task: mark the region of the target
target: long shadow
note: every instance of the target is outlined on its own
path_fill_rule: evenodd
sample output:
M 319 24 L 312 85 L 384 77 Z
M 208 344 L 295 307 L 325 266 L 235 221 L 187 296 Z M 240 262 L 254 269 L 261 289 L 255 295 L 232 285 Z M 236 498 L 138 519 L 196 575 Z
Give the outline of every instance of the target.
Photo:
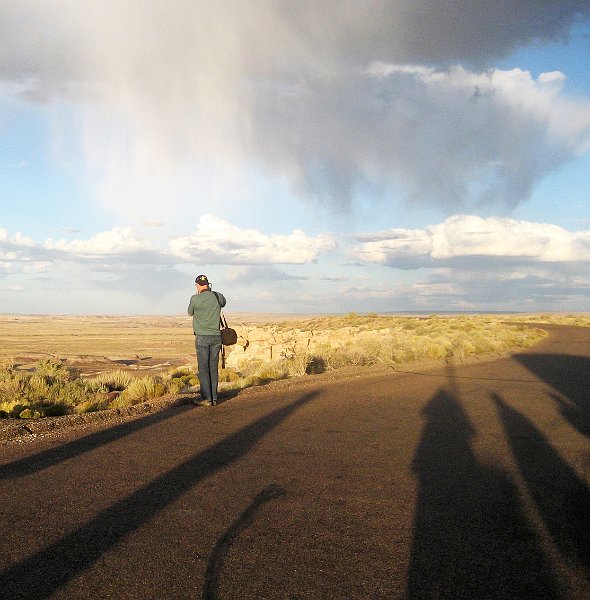
M 188 406 L 183 408 L 168 409 L 103 430 L 83 437 L 73 441 L 0 466 L 0 479 L 16 479 L 37 472 L 86 453 L 150 426 L 154 425 L 177 415 L 180 411 L 189 410 Z
M 562 553 L 569 561 L 583 566 L 586 570 L 590 570 L 590 491 L 587 485 L 561 457 L 537 428 L 522 414 L 510 406 L 497 394 L 493 394 L 492 398 L 496 404 L 505 431 L 522 475 L 533 497 L 543 520 L 553 540 Z
M 523 513 L 515 486 L 506 474 L 498 469 L 480 464 L 472 448 L 475 429 L 464 411 L 451 379 L 450 388 L 438 390 L 423 411 L 426 421 L 412 466 L 418 480 L 418 494 L 414 525 L 413 542 L 408 581 L 408 599 L 507 598 L 560 598 L 559 593 L 549 565 L 540 548 L 539 542 Z
M 291 414 L 314 398 L 318 393 L 313 391 L 298 400 L 263 417 L 194 456 L 113 505 L 70 534 L 0 574 L 0 589 L 5 598 L 47 598 L 100 558 L 105 553 L 116 546 L 128 535 L 140 527 L 194 486 L 220 469 L 244 456 L 258 441 L 276 427 Z
M 258 510 L 262 505 L 280 497 L 286 494 L 286 490 L 275 484 L 271 484 L 259 493 L 255 497 L 246 509 L 231 525 L 217 542 L 210 557 L 205 573 L 205 581 L 202 596 L 202 600 L 217 600 L 219 596 L 219 580 L 223 567 L 223 563 L 229 551 L 234 540 L 245 530 L 252 524 Z
M 590 357 L 561 354 L 515 354 L 513 358 L 568 399 L 570 403 L 565 402 L 556 395 L 550 395 L 557 403 L 563 416 L 579 431 L 590 438 Z

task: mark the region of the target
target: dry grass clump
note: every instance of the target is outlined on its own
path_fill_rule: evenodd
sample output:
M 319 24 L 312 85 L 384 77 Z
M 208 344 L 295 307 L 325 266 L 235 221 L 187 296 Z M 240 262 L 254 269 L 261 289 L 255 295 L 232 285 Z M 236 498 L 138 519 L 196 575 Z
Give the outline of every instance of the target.
M 102 373 L 92 378 L 88 383 L 90 388 L 97 392 L 104 392 L 123 391 L 131 384 L 134 378 L 130 373 L 119 369 L 109 372 Z
M 172 370 L 168 377 L 167 388 L 169 392 L 176 393 L 181 391 L 186 388 L 194 386 L 198 384 L 198 380 L 194 372 L 190 367 L 186 366 Z
M 94 411 L 131 405 L 159 397 L 170 391 L 167 385 L 171 382 L 158 377 L 135 378 L 127 372 L 117 371 L 102 374 L 92 379 L 83 380 L 78 372 L 59 360 L 51 359 L 38 362 L 33 372 L 19 371 L 11 359 L 4 359 L 0 364 L 0 418 L 36 418 Z M 178 391 L 171 385 L 172 391 Z
M 134 379 L 111 404 L 110 406 L 115 408 L 133 405 L 163 396 L 167 390 L 161 377 L 150 376 L 149 377 Z

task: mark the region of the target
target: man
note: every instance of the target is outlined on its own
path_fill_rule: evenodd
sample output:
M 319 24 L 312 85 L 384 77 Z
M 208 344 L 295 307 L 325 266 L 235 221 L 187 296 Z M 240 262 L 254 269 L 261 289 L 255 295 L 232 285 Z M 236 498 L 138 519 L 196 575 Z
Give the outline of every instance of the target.
M 218 399 L 217 393 L 218 381 L 218 367 L 219 355 L 222 346 L 219 323 L 221 307 L 226 305 L 226 298 L 220 292 L 212 292 L 208 278 L 204 275 L 200 275 L 195 279 L 196 293 L 191 297 L 187 313 L 193 317 L 193 331 L 196 337 L 195 343 L 198 365 L 198 376 L 200 384 L 201 400 L 201 405 L 216 406 Z

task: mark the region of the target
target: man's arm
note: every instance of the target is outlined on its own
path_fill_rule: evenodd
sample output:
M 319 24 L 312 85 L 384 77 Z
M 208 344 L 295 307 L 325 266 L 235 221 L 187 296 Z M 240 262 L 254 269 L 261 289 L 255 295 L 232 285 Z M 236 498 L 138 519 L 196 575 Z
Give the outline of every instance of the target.
M 216 296 L 221 307 L 225 307 L 226 303 L 226 299 L 224 295 L 220 292 L 214 292 L 214 293 Z
M 192 316 L 194 315 L 194 306 L 193 302 L 194 296 L 192 296 L 188 306 L 187 313 Z

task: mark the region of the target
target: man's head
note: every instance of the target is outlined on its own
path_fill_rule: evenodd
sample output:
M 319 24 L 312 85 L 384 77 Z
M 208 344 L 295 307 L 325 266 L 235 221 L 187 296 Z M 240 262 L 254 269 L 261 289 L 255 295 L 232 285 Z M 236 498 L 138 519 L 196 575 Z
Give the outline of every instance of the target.
M 199 292 L 204 290 L 209 289 L 210 285 L 208 279 L 206 275 L 200 275 L 195 279 L 195 283 Z

